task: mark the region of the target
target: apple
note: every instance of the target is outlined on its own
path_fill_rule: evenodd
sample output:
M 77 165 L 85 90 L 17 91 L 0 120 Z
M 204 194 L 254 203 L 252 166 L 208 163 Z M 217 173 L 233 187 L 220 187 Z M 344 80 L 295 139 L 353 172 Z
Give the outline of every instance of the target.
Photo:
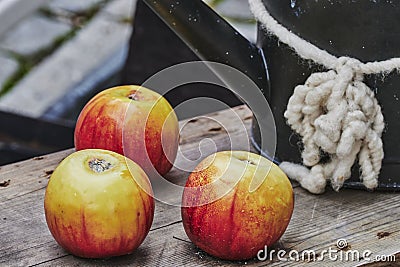
M 245 151 L 223 151 L 211 155 L 202 161 L 189 176 L 183 192 L 181 213 L 185 232 L 191 241 L 202 250 L 218 258 L 228 260 L 245 260 L 255 257 L 259 251 L 276 242 L 284 233 L 290 221 L 294 206 L 294 199 L 292 187 L 290 181 L 280 168 L 264 157 Z
M 89 149 L 72 153 L 60 163 L 51 176 L 45 194 L 44 206 L 46 222 L 51 233 L 60 246 L 75 256 L 87 258 L 107 258 L 131 253 L 143 242 L 149 231 L 153 220 L 155 206 L 149 179 L 139 165 L 119 154 L 110 151 L 94 149 Z
M 94 148 L 110 150 L 124 155 L 140 165 L 150 177 L 155 170 L 162 175 L 166 174 L 171 168 L 176 157 L 179 139 L 179 130 L 177 117 L 173 109 L 166 99 L 157 93 L 147 88 L 131 85 L 133 86 L 120 86 L 108 89 L 101 92 L 92 98 L 85 106 L 81 112 L 77 121 L 74 136 L 75 148 L 78 150 Z

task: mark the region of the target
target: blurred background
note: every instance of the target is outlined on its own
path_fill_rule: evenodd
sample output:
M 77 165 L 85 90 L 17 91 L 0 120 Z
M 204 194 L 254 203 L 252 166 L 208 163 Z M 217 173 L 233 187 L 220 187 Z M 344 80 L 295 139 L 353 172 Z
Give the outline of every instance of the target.
M 80 111 L 88 100 L 100 91 L 113 86 L 124 84 L 140 84 L 158 71 L 175 64 L 198 59 L 168 27 L 140 0 L 0 0 L 0 151 L 0 166 L 9 163 L 67 148 L 73 147 L 73 129 Z M 256 34 L 256 24 L 248 8 L 247 1 L 241 0 L 208 0 L 204 2 L 232 24 L 245 37 L 255 42 Z M 239 105 L 240 101 L 225 91 L 203 85 L 186 86 L 167 98 L 174 106 L 191 97 L 205 95 L 223 99 L 230 106 Z M 198 109 L 194 107 L 179 110 L 178 118 L 182 119 L 214 111 L 219 108 L 211 106 Z

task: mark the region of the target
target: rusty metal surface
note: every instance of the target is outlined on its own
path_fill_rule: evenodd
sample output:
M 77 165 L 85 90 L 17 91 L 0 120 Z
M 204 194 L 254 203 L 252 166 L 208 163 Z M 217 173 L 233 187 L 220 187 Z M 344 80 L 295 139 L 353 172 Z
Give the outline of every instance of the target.
M 59 121 L 52 121 L 35 119 L 15 114 L 0 111 L 0 165 L 4 165 L 13 162 L 23 160 L 28 158 L 61 150 L 68 148 L 73 147 L 73 125 Z

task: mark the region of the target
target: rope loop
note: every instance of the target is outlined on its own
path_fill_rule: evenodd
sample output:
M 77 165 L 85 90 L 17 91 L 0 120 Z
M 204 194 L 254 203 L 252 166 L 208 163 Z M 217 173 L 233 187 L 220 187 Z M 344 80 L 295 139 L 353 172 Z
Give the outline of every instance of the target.
M 337 191 L 343 186 L 344 181 L 351 177 L 351 169 L 357 159 L 361 170 L 360 178 L 367 189 L 372 189 L 376 188 L 384 154 L 381 136 L 384 128 L 384 121 L 380 106 L 372 90 L 363 82 L 364 74 L 380 73 L 400 69 L 400 58 L 395 58 L 384 61 L 363 63 L 357 59 L 345 56 L 339 57 L 334 56 L 299 37 L 280 24 L 269 14 L 261 0 L 248 0 L 251 10 L 256 18 L 266 30 L 278 37 L 280 41 L 288 45 L 302 58 L 311 60 L 326 67 L 330 71 L 311 74 L 304 85 L 298 85 L 290 98 L 284 115 L 288 124 L 295 132 L 301 136 L 304 149 L 302 153 L 303 165 L 283 161 L 280 166 L 290 178 L 299 182 L 302 187 L 313 193 L 318 194 L 324 192 L 327 180 L 329 180 L 333 189 Z M 326 162 L 321 162 L 321 153 L 328 154 L 330 159 Z
M 360 72 L 360 68 L 361 62 L 358 60 L 353 58 L 347 57 L 340 57 L 339 59 L 338 57 L 336 69 L 339 73 L 341 69 L 345 68 L 349 68 L 355 73 L 356 73 Z

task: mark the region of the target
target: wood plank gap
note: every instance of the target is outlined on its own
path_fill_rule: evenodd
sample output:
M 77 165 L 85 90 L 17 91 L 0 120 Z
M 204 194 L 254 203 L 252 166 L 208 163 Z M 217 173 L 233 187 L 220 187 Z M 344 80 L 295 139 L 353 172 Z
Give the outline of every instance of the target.
M 184 242 L 189 243 L 189 244 L 194 245 L 191 241 L 185 240 L 176 236 L 173 236 L 173 240 L 174 239 Z
M 6 201 L 14 200 L 16 199 L 32 193 L 39 192 L 37 191 L 45 190 L 47 186 L 48 185 L 46 185 L 42 187 L 34 190 L 25 192 L 19 195 L 14 196 L 10 198 L 6 198 Z
M 48 263 L 54 261 L 65 257 L 70 256 L 70 254 L 67 254 L 54 258 L 38 263 L 31 265 L 29 265 L 29 267 L 33 267 Z
M 178 220 L 180 221 L 177 221 L 164 225 L 156 227 L 157 228 L 150 229 L 150 232 L 158 230 L 164 228 L 177 224 L 181 223 L 182 221 L 183 220 Z

